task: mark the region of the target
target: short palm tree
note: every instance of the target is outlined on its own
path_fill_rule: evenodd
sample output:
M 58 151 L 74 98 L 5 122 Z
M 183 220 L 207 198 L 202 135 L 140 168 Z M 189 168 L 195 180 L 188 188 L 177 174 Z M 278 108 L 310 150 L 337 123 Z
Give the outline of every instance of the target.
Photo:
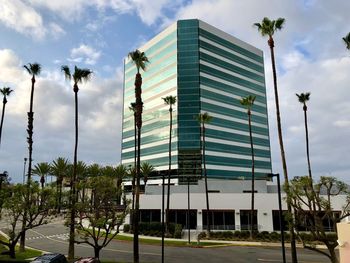
M 307 120 L 307 107 L 306 103 L 310 100 L 310 93 L 308 92 L 306 93 L 296 94 L 297 98 L 298 96 L 298 100 L 302 105 L 303 103 L 304 119 L 305 128 L 306 142 L 306 150 L 307 156 L 308 170 L 309 176 L 312 182 L 311 164 L 310 162 L 309 143 L 308 125 Z
M 251 206 L 250 225 L 250 239 L 253 239 L 254 225 L 254 207 L 255 179 L 255 169 L 254 154 L 254 150 L 252 133 L 251 116 L 251 112 L 254 102 L 256 98 L 255 96 L 250 95 L 246 97 L 245 97 L 240 100 L 240 104 L 246 108 L 247 110 L 248 119 L 249 133 L 250 143 L 251 149 L 252 165 L 251 186 L 252 190 L 251 191 Z
M 208 184 L 207 180 L 206 161 L 206 151 L 205 132 L 206 130 L 205 125 L 211 122 L 212 118 L 209 114 L 210 113 L 204 112 L 206 113 L 201 113 L 197 115 L 197 119 L 201 127 L 200 132 L 201 130 L 201 134 L 202 140 L 201 139 L 202 148 L 202 157 L 203 169 L 205 184 L 206 204 L 207 212 L 206 216 L 207 224 L 207 237 L 211 236 L 210 235 L 210 212 L 209 205 Z
M 10 94 L 14 91 L 9 87 L 3 87 L 4 88 L 0 89 L 0 92 L 3 96 L 3 106 L 1 119 L 0 130 L 0 143 L 1 145 L 2 132 L 4 117 L 5 112 L 5 108 L 7 101 L 7 97 L 11 95 Z
M 135 102 L 136 116 L 137 138 L 137 151 L 136 174 L 135 201 L 135 208 L 133 222 L 134 237 L 133 241 L 134 259 L 134 263 L 139 263 L 139 241 L 138 237 L 139 233 L 139 229 L 138 225 L 139 219 L 139 206 L 140 184 L 140 174 L 141 168 L 140 159 L 141 139 L 142 117 L 142 112 L 143 104 L 141 94 L 142 78 L 140 73 L 140 69 L 145 70 L 146 66 L 149 61 L 145 53 L 138 50 L 129 53 L 128 56 L 135 65 L 137 70 L 135 77 Z
M 57 201 L 56 199 L 56 208 L 58 211 L 59 214 L 61 210 L 62 200 L 62 191 L 63 183 L 64 179 L 68 177 L 69 173 L 69 164 L 70 166 L 68 159 L 61 157 L 60 157 L 51 162 L 50 169 L 50 173 L 54 176 L 56 177 Z
M 32 85 L 31 85 L 30 106 L 29 112 L 27 113 L 28 117 L 28 126 L 27 131 L 28 135 L 27 139 L 29 152 L 28 165 L 28 171 L 27 175 L 28 177 L 28 181 L 30 181 L 32 172 L 32 161 L 33 141 L 33 126 L 34 114 L 33 110 L 34 94 L 34 88 L 36 80 L 35 76 L 38 76 L 41 72 L 41 65 L 37 63 L 27 63 L 29 64 L 23 66 L 32 77 L 31 80 Z
M 75 96 L 75 143 L 74 152 L 73 171 L 71 183 L 71 204 L 70 231 L 69 244 L 68 259 L 74 259 L 74 255 L 75 223 L 75 214 L 76 192 L 76 187 L 75 187 L 77 176 L 77 159 L 78 137 L 78 93 L 79 89 L 78 84 L 79 84 L 90 79 L 92 75 L 92 71 L 89 69 L 81 69 L 76 66 L 75 65 L 74 72 L 75 73 L 71 73 L 68 66 L 65 65 L 60 68 L 64 73 L 65 77 L 69 80 L 73 80 L 74 84 L 73 85 L 73 89 Z
M 127 169 L 124 164 L 119 164 L 118 166 L 113 169 L 113 176 L 115 180 L 116 186 L 117 190 L 118 188 L 117 197 L 117 204 L 119 205 L 121 204 L 122 196 L 122 187 L 121 187 L 123 180 L 127 175 Z
M 44 188 L 45 183 L 47 175 L 50 174 L 51 168 L 50 170 L 50 166 L 47 162 L 43 162 L 35 165 L 33 171 L 31 172 L 35 175 L 41 176 L 40 177 L 40 181 L 42 189 Z
M 169 223 L 170 203 L 170 189 L 171 169 L 171 153 L 172 149 L 171 145 L 172 139 L 172 133 L 173 105 L 175 105 L 177 99 L 176 96 L 168 96 L 164 98 L 163 99 L 165 104 L 169 106 L 170 123 L 169 124 L 169 155 L 168 160 L 169 164 L 168 175 L 167 194 L 167 198 L 166 219 L 166 232 L 169 233 Z M 163 172 L 162 193 L 162 198 L 164 204 L 164 183 L 165 185 L 164 178 L 164 174 Z M 164 214 L 164 207 L 162 213 Z M 163 220 L 164 222 L 164 217 Z
M 346 47 L 349 51 L 350 49 L 350 31 L 346 36 L 342 38 L 345 44 L 346 44 Z
M 278 89 L 277 84 L 277 76 L 275 60 L 274 49 L 274 41 L 273 37 L 276 32 L 281 30 L 285 22 L 285 18 L 279 18 L 276 20 L 271 20 L 265 16 L 261 23 L 255 23 L 254 26 L 256 26 L 263 37 L 266 36 L 268 37 L 268 44 L 270 49 L 272 66 L 273 78 L 275 99 L 276 109 L 277 124 L 279 141 L 281 157 L 285 183 L 285 188 L 286 186 L 288 192 L 289 184 L 288 173 L 283 141 L 281 122 L 279 103 Z M 297 262 L 296 241 L 294 229 L 292 224 L 290 224 L 289 228 L 291 235 L 291 248 L 292 262 L 295 263 Z M 292 209 L 288 198 L 287 205 L 289 214 L 292 214 Z

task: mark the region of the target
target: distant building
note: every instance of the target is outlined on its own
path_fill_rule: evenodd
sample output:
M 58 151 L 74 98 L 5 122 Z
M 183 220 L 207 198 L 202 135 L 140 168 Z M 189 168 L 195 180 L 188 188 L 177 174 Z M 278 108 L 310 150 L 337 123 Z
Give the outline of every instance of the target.
M 161 204 L 161 175 L 168 175 L 169 127 L 169 108 L 161 98 L 172 95 L 178 99 L 173 112 L 172 148 L 171 213 L 172 221 L 185 223 L 187 204 L 187 178 L 191 178 L 191 228 L 202 228 L 206 223 L 205 198 L 202 171 L 203 166 L 201 148 L 200 126 L 196 118 L 197 114 L 207 112 L 213 117 L 211 122 L 206 125 L 206 164 L 209 181 L 210 203 L 214 228 L 237 229 L 237 224 L 247 228 L 250 205 L 251 151 L 249 138 L 247 110 L 240 104 L 240 99 L 249 95 L 256 96 L 252 114 L 252 126 L 255 157 L 255 174 L 257 188 L 256 203 L 257 214 L 254 220 L 266 230 L 272 230 L 273 208 L 277 207 L 277 196 L 274 194 L 266 200 L 259 195 L 269 193 L 265 175 L 271 172 L 271 160 L 264 69 L 263 52 L 256 48 L 202 21 L 195 19 L 178 21 L 153 38 L 140 48 L 150 60 L 147 70 L 142 73 L 143 122 L 141 144 L 141 162 L 147 162 L 153 165 L 157 171 L 148 182 L 140 201 L 141 213 L 141 221 L 159 221 Z M 124 76 L 124 101 L 122 151 L 121 161 L 127 166 L 134 166 L 134 116 L 129 107 L 135 101 L 134 86 L 136 67 L 126 58 Z M 130 189 L 130 182 L 125 182 L 125 189 Z M 268 217 L 271 222 L 267 224 L 263 223 Z M 275 205 L 271 200 L 276 200 Z

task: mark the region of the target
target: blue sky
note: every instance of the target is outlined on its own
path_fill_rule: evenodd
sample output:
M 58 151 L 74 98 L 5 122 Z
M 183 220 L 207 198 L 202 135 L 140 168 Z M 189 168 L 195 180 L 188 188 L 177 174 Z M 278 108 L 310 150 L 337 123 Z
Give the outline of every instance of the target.
M 265 54 L 265 66 L 268 97 L 272 156 L 274 172 L 282 172 L 277 137 L 269 50 L 265 39 L 258 34 L 252 24 L 267 16 L 274 19 L 280 17 L 286 18 L 285 28 L 276 34 L 276 53 L 279 76 L 282 118 L 288 167 L 290 176 L 304 175 L 307 171 L 305 152 L 302 108 L 296 98 L 295 93 L 311 91 L 311 100 L 309 105 L 310 145 L 312 166 L 315 176 L 328 175 L 336 176 L 350 183 L 350 155 L 348 151 L 350 126 L 350 108 L 347 97 L 350 80 L 350 52 L 346 50 L 341 38 L 349 32 L 348 17 L 350 2 L 339 0 L 330 1 L 304 0 L 249 0 L 243 1 L 221 0 L 195 0 L 189 1 L 175 0 L 89 0 L 63 0 L 57 1 L 35 0 L 0 0 L 0 86 L 11 86 L 16 92 L 8 99 L 0 155 L 0 171 L 7 170 L 14 181 L 21 181 L 23 168 L 23 158 L 27 156 L 26 131 L 26 113 L 29 107 L 30 76 L 23 70 L 23 64 L 37 62 L 42 63 L 43 71 L 37 81 L 34 109 L 34 162 L 50 162 L 60 156 L 72 159 L 74 138 L 73 93 L 70 83 L 66 82 L 59 68 L 62 64 L 90 68 L 95 73 L 91 82 L 80 86 L 80 126 L 79 159 L 91 164 L 95 162 L 104 165 L 116 165 L 120 158 L 122 87 L 122 71 L 123 59 L 128 52 L 140 46 L 170 24 L 181 18 L 199 18 L 263 50 Z

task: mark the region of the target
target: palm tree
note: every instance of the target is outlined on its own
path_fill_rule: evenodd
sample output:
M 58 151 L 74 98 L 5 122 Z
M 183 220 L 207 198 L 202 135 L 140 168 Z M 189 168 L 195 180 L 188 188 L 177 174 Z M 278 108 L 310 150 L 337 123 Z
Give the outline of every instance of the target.
M 171 169 L 171 152 L 172 128 L 173 109 L 172 106 L 175 105 L 177 99 L 176 96 L 168 96 L 164 98 L 163 99 L 165 104 L 170 106 L 169 107 L 170 122 L 169 131 L 169 165 L 168 174 L 167 195 L 167 199 L 166 220 L 166 233 L 169 233 L 169 223 L 170 203 L 170 189 Z M 164 174 L 163 172 L 162 181 L 163 179 L 162 186 L 162 201 L 164 204 L 164 183 L 165 185 L 164 178 Z M 162 217 L 164 213 L 164 207 L 162 213 Z M 161 221 L 164 222 L 164 221 L 165 220 Z
M 136 103 L 131 103 L 129 109 L 129 110 L 133 112 L 134 118 L 134 168 L 135 170 L 137 159 L 137 135 L 136 116 Z M 132 223 L 135 204 L 135 175 L 136 175 L 134 170 L 132 173 L 131 171 L 132 179 L 132 208 L 130 218 L 131 216 L 131 221 Z M 131 231 L 133 228 L 133 226 L 131 226 Z
M 117 195 L 117 204 L 120 205 L 121 203 L 122 191 L 122 187 L 121 187 L 123 180 L 127 175 L 127 169 L 124 164 L 119 164 L 118 166 L 113 169 L 113 176 L 116 181 L 116 186 L 118 190 Z
M 262 23 L 255 23 L 254 26 L 256 26 L 263 37 L 268 35 L 268 44 L 270 49 L 272 66 L 273 78 L 275 99 L 277 120 L 277 124 L 279 141 L 282 163 L 283 170 L 286 190 L 288 193 L 289 183 L 288 174 L 285 154 L 282 134 L 281 119 L 280 115 L 279 102 L 277 82 L 277 77 L 275 60 L 274 49 L 274 41 L 273 37 L 276 32 L 282 29 L 285 22 L 285 18 L 279 18 L 276 20 L 271 20 L 266 17 L 262 19 Z M 292 262 L 295 263 L 297 262 L 297 255 L 295 238 L 295 234 L 292 223 L 289 228 L 291 235 L 291 246 Z M 287 201 L 288 210 L 289 214 L 292 214 L 292 210 L 288 196 Z
M 138 225 L 139 221 L 139 205 L 140 183 L 140 154 L 141 138 L 142 116 L 142 112 L 143 104 L 141 96 L 142 76 L 141 78 L 140 69 L 144 70 L 146 69 L 146 65 L 149 61 L 145 53 L 138 50 L 129 53 L 128 56 L 135 65 L 137 70 L 135 77 L 135 101 L 136 115 L 137 137 L 137 151 L 136 174 L 135 205 L 135 209 L 133 221 L 134 227 L 133 226 L 134 232 L 133 248 L 134 250 L 134 262 L 137 263 L 139 262 L 139 248 L 138 239 L 139 229 Z
M 345 44 L 346 44 L 346 47 L 349 51 L 350 49 L 350 31 L 346 36 L 342 38 Z
M 252 162 L 252 166 L 251 189 L 252 187 L 251 194 L 252 192 L 251 199 L 251 206 L 250 225 L 250 239 L 253 239 L 254 223 L 254 201 L 255 181 L 255 174 L 254 167 L 255 169 L 254 154 L 253 139 L 252 135 L 251 114 L 251 110 L 253 106 L 254 102 L 256 98 L 255 96 L 250 95 L 246 97 L 245 97 L 240 100 L 240 104 L 245 107 L 247 108 L 248 121 L 249 129 L 249 133 L 251 149 Z
M 81 69 L 76 66 L 72 75 L 68 66 L 65 65 L 60 68 L 64 73 L 65 77 L 69 80 L 73 80 L 74 84 L 73 85 L 73 89 L 75 96 L 75 143 L 74 152 L 73 171 L 71 183 L 71 203 L 70 226 L 69 246 L 68 257 L 70 259 L 74 259 L 74 234 L 75 227 L 74 223 L 75 219 L 75 212 L 76 194 L 76 190 L 75 183 L 76 185 L 77 167 L 77 159 L 78 137 L 78 93 L 79 89 L 78 84 L 83 83 L 81 82 L 87 81 L 91 78 L 92 72 L 90 69 Z
M 35 165 L 33 171 L 31 172 L 35 175 L 41 176 L 40 177 L 40 181 L 42 189 L 44 188 L 45 182 L 46 181 L 45 179 L 50 172 L 51 171 L 50 166 L 47 162 L 43 162 Z
M 205 124 L 209 124 L 212 119 L 212 117 L 208 114 L 210 113 L 204 112 L 206 113 L 201 114 L 203 113 L 198 114 L 196 118 L 201 126 L 201 130 L 200 128 L 201 133 L 202 141 L 201 139 L 202 145 L 202 154 L 203 170 L 205 182 L 206 203 L 207 212 L 206 214 L 207 224 L 207 237 L 211 236 L 210 235 L 210 224 L 209 220 L 210 216 L 209 201 L 208 191 L 207 174 L 206 167 L 205 144 Z
M 298 96 L 298 100 L 302 105 L 303 103 L 304 119 L 305 128 L 306 142 L 306 150 L 307 156 L 308 170 L 309 176 L 312 182 L 312 177 L 310 160 L 309 149 L 309 136 L 308 132 L 307 115 L 307 108 L 306 101 L 307 103 L 310 99 L 310 93 L 308 92 L 306 93 L 296 94 L 297 98 Z
M 69 164 L 70 166 L 68 159 L 61 157 L 59 157 L 51 163 L 50 168 L 50 172 L 52 175 L 56 177 L 56 183 L 57 195 L 56 208 L 58 211 L 59 214 L 61 210 L 62 198 L 62 194 L 63 180 L 68 177 L 69 171 Z
M 0 89 L 0 92 L 3 96 L 3 106 L 1 119 L 0 130 L 0 145 L 1 143 L 2 132 L 4 117 L 5 112 L 5 108 L 7 101 L 7 97 L 14 91 L 9 87 L 2 87 L 4 88 Z
M 143 162 L 141 165 L 141 173 L 143 177 L 144 183 L 145 187 L 146 186 L 148 179 L 149 176 L 155 171 L 154 166 L 147 162 Z
M 29 152 L 28 165 L 28 176 L 27 180 L 30 181 L 32 172 L 32 160 L 33 132 L 33 125 L 34 115 L 33 108 L 34 90 L 34 86 L 36 81 L 35 77 L 39 75 L 41 72 L 41 65 L 37 63 L 27 63 L 29 64 L 23 66 L 32 77 L 31 81 L 32 85 L 31 88 L 30 105 L 30 109 L 28 113 L 27 112 L 28 118 L 28 126 L 27 131 L 28 135 L 27 139 Z
M 28 160 L 27 187 L 27 202 L 29 203 L 29 199 L 30 184 L 32 172 L 32 163 L 33 141 L 33 127 L 34 115 L 33 108 L 34 90 L 34 86 L 36 81 L 35 77 L 39 75 L 41 71 L 41 65 L 37 63 L 27 63 L 29 64 L 23 66 L 32 77 L 31 80 L 32 85 L 31 85 L 30 108 L 28 113 L 27 111 L 28 120 L 28 124 L 27 131 L 28 135 L 27 139 L 28 145 L 28 149 L 29 153 Z M 25 220 L 23 220 L 22 227 L 22 233 L 20 243 L 20 251 L 24 251 L 25 249 L 25 238 L 26 232 L 24 228 L 25 228 Z M 27 213 L 25 210 L 23 217 L 25 218 L 27 217 Z

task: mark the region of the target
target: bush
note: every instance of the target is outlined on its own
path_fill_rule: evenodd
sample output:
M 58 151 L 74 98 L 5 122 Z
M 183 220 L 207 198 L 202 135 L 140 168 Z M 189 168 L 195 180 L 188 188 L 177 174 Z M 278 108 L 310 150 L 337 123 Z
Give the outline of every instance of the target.
M 175 225 L 174 236 L 173 234 L 174 238 L 182 238 L 182 225 L 178 224 Z
M 272 241 L 276 241 L 280 240 L 281 236 L 280 234 L 276 232 L 272 232 L 271 234 L 270 232 L 270 238 Z
M 197 243 L 199 244 L 201 240 L 202 239 L 206 237 L 206 232 L 202 231 L 204 232 L 200 232 L 197 237 Z
M 124 224 L 123 231 L 123 232 L 128 233 L 130 230 L 130 225 L 128 224 Z

